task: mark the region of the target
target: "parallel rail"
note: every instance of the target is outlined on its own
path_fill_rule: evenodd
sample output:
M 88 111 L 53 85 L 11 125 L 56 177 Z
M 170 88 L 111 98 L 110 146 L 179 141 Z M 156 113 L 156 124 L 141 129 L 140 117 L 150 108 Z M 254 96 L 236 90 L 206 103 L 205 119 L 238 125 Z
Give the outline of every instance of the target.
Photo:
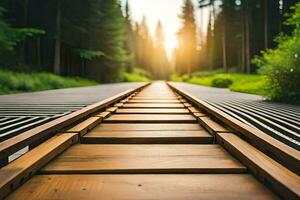
M 266 134 L 236 119 L 204 102 L 193 97 L 169 83 L 169 88 L 164 82 L 157 82 L 137 89 L 131 90 L 99 103 L 88 107 L 21 134 L 0 144 L 0 155 L 5 166 L 0 169 L 0 199 L 43 199 L 47 198 L 68 199 L 218 199 L 279 199 L 300 199 L 300 152 L 278 141 Z M 7 165 L 7 157 L 27 145 L 31 147 L 29 152 Z
M 183 83 L 170 83 L 173 85 L 191 94 L 195 95 L 195 97 L 215 107 L 233 117 L 241 121 L 266 133 L 280 141 L 300 151 L 300 107 L 291 105 L 279 104 L 272 102 L 265 102 L 258 96 L 254 95 L 231 92 L 223 89 L 209 88 Z

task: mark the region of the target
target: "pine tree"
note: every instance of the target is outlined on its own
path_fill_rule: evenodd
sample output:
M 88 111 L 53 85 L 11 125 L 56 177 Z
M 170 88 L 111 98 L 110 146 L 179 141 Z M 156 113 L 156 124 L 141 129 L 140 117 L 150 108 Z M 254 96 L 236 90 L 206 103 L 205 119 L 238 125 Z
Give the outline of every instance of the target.
M 162 25 L 160 21 L 157 24 L 156 31 L 154 55 L 154 61 L 153 72 L 153 76 L 157 79 L 168 79 L 171 73 L 170 64 L 169 64 L 166 52 L 164 45 L 164 35 Z
M 128 60 L 126 64 L 126 71 L 131 72 L 133 69 L 135 64 L 134 45 L 134 36 L 131 17 L 130 15 L 130 11 L 129 4 L 128 0 L 127 0 L 125 6 L 125 18 L 126 32 L 126 36 L 125 49 L 128 56 Z
M 196 69 L 196 50 L 197 46 L 196 39 L 196 28 L 193 4 L 191 0 L 185 0 L 184 5 L 182 8 L 182 15 L 181 13 L 180 18 L 182 21 L 182 26 L 180 29 L 178 33 L 178 39 L 179 43 L 177 48 L 176 67 L 177 73 L 182 74 L 186 73 L 190 74 L 192 71 Z
M 100 15 L 98 20 L 97 29 L 93 34 L 90 40 L 90 44 L 93 50 L 103 52 L 103 55 L 91 62 L 87 69 L 88 76 L 93 78 L 102 82 L 110 82 L 117 79 L 124 66 L 127 60 L 126 52 L 124 48 L 125 39 L 125 22 L 122 13 L 121 7 L 118 0 L 99 0 L 99 9 Z

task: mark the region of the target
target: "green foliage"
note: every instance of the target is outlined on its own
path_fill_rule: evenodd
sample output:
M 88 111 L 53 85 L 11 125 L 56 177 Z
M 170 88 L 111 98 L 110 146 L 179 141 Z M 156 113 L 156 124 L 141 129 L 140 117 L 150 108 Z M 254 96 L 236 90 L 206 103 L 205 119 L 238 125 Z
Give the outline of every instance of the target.
M 267 76 L 267 84 L 269 92 L 269 98 L 272 100 L 291 103 L 300 103 L 300 88 L 299 90 L 300 82 L 300 2 L 294 8 L 295 13 L 288 19 L 288 23 L 295 25 L 295 30 L 291 36 L 280 36 L 277 40 L 279 43 L 277 49 L 270 49 L 264 52 L 262 56 L 254 59 L 253 63 L 260 67 L 259 72 Z
M 146 82 L 150 80 L 149 75 L 146 71 L 140 68 L 134 68 L 132 72 L 125 72 L 121 73 L 119 78 L 115 81 L 120 82 Z
M 194 84 L 202 85 L 212 87 L 220 87 L 219 83 L 212 83 L 215 82 L 222 82 L 221 86 L 225 87 L 226 86 L 232 91 L 247 93 L 263 95 L 267 95 L 267 91 L 265 86 L 266 82 L 266 77 L 262 75 L 252 74 L 240 74 L 236 73 L 220 74 L 215 74 L 213 70 L 212 72 L 211 70 L 209 71 L 204 71 L 195 73 L 195 74 L 199 74 L 201 76 L 193 76 L 189 79 L 184 81 L 186 82 Z M 182 77 L 181 77 L 176 76 L 177 79 L 171 79 L 174 81 L 179 81 L 177 80 L 183 81 Z M 222 85 L 224 81 L 226 84 Z M 208 74 L 212 74 L 213 75 L 208 75 Z M 229 84 L 230 82 L 231 80 L 231 84 Z
M 82 49 L 81 49 L 76 52 L 79 54 L 80 58 L 86 59 L 88 60 L 92 60 L 93 58 L 97 58 L 101 56 L 102 56 L 106 55 L 102 52 L 100 51 L 94 51 Z
M 229 75 L 217 75 L 212 81 L 212 85 L 213 87 L 224 88 L 228 88 L 231 84 L 232 86 L 233 81 L 231 79 Z
M 14 51 L 14 50 L 18 43 L 19 43 L 25 40 L 25 39 L 35 37 L 46 33 L 42 29 L 25 28 L 13 28 L 8 24 L 4 21 L 3 14 L 6 10 L 1 7 L 0 8 L 0 52 L 3 51 L 7 51 L 11 52 Z
M 24 92 L 29 92 L 45 90 L 54 89 L 85 86 L 89 86 L 97 84 L 96 82 L 80 78 L 65 78 L 49 73 L 21 73 L 4 70 L 0 70 L 0 94 L 4 94 Z

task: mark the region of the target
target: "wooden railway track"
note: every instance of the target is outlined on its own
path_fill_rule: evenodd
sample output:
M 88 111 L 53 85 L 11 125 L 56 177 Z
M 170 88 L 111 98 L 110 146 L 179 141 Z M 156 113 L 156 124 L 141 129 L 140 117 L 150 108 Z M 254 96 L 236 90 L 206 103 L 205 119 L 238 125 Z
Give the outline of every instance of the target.
M 300 152 L 243 123 L 178 89 L 163 82 L 157 82 L 135 90 L 131 90 L 109 99 L 53 121 L 0 143 L 0 154 L 3 166 L 0 170 L 0 199 L 144 199 L 300 199 Z M 7 157 L 16 151 L 29 145 L 32 150 L 11 163 L 7 163 Z

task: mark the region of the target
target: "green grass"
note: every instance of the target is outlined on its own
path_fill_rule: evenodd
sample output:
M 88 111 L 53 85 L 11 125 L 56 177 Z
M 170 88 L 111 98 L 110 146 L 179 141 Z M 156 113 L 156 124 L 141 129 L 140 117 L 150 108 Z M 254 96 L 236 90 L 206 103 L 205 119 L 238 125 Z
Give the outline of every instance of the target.
M 26 73 L 16 72 L 4 70 L 0 70 L 0 94 L 8 94 L 25 92 L 29 92 L 46 90 L 64 88 L 76 87 L 89 86 L 96 85 L 97 83 L 93 81 L 81 78 L 73 77 L 63 77 L 59 76 L 49 73 L 44 72 L 34 73 Z
M 140 68 L 134 68 L 132 72 L 125 72 L 121 73 L 120 77 L 119 78 L 118 82 L 145 82 L 150 81 L 149 74 L 144 70 Z
M 191 78 L 187 78 L 186 76 L 183 76 L 179 78 L 178 76 L 173 76 L 172 79 L 174 81 L 181 81 L 190 83 L 195 84 L 213 87 L 213 81 L 217 79 L 229 79 L 233 82 L 232 83 L 228 88 L 232 91 L 262 95 L 267 95 L 268 93 L 266 87 L 266 77 L 262 75 L 254 74 L 229 73 L 228 74 L 222 73 L 214 73 L 213 71 L 209 72 L 205 72 L 201 73 L 201 72 L 194 73 Z

